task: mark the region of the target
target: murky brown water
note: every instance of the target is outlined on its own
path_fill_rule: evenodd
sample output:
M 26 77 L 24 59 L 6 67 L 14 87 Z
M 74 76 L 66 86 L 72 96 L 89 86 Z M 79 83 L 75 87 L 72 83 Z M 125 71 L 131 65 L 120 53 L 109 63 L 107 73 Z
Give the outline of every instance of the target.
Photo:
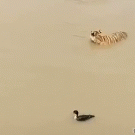
M 40 0 L 26 1 L 27 0 L 19 1 L 15 0 L 11 1 L 0 1 L 1 6 L 0 11 L 1 15 L 0 20 L 0 60 L 1 64 L 0 69 L 0 135 L 75 135 L 128 135 L 133 134 L 131 129 L 135 128 L 135 44 L 134 46 L 135 38 L 135 2 L 132 0 L 119 0 L 115 1 L 111 0 L 59 0 L 44 1 Z M 118 30 L 122 30 L 128 32 L 128 39 L 115 45 L 106 47 L 94 45 L 89 41 L 90 30 L 100 29 L 106 33 L 110 34 Z M 81 113 L 90 113 L 95 115 L 95 118 L 84 123 L 80 123 L 73 120 L 72 111 L 77 108 Z

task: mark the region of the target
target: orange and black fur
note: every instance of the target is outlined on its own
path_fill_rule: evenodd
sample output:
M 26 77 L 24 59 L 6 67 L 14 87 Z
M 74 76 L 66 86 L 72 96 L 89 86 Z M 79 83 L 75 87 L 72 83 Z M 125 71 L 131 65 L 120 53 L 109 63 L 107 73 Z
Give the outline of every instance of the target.
M 114 34 L 108 35 L 103 35 L 100 29 L 99 31 L 95 31 L 91 32 L 90 38 L 92 42 L 97 43 L 95 44 L 106 45 L 113 44 L 118 42 L 122 40 L 127 38 L 127 33 L 125 32 L 121 32 L 121 31 L 113 33 Z

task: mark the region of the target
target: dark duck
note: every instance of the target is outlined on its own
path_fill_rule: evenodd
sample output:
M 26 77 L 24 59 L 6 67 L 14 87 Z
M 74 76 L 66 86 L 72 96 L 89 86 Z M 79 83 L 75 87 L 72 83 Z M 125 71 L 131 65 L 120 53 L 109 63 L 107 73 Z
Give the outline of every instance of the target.
M 92 115 L 88 114 L 90 115 L 77 115 L 79 114 L 78 110 L 74 110 L 73 113 L 75 115 L 74 118 L 75 119 L 78 121 L 85 121 L 90 119 L 96 116 Z

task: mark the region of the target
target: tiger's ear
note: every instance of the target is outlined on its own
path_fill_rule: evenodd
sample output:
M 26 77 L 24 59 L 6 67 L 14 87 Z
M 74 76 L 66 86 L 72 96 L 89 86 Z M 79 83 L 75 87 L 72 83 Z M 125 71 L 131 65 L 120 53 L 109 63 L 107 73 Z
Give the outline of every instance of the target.
M 103 31 L 99 30 L 100 33 L 103 33 L 101 32 Z

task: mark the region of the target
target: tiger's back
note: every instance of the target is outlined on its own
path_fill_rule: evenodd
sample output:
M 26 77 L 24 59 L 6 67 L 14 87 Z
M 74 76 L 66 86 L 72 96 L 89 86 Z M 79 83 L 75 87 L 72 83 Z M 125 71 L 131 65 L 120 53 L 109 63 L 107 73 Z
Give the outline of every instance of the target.
M 116 32 L 110 35 L 103 35 L 101 31 L 100 32 L 98 31 L 95 32 L 94 30 L 93 34 L 92 32 L 90 37 L 93 42 L 97 44 L 103 45 L 107 45 L 116 43 L 127 38 L 127 33 L 125 32 L 121 32 L 123 31 Z

